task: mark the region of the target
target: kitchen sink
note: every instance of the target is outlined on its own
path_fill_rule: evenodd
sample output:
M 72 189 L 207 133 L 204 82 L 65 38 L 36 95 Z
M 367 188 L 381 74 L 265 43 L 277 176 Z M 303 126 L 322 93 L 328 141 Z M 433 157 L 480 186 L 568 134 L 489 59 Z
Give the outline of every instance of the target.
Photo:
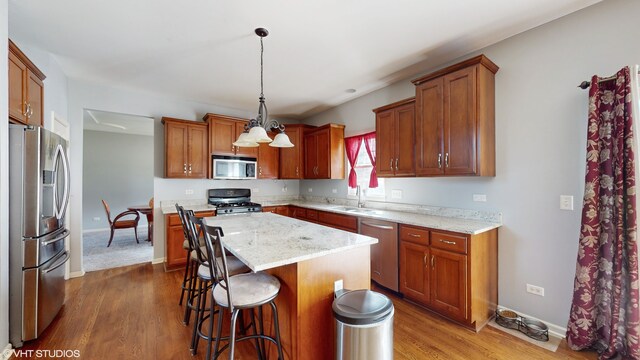
M 346 207 L 342 206 L 344 207 L 337 207 L 331 208 L 334 210 L 343 211 L 352 213 L 373 214 L 381 214 L 382 212 L 378 210 L 362 208 Z

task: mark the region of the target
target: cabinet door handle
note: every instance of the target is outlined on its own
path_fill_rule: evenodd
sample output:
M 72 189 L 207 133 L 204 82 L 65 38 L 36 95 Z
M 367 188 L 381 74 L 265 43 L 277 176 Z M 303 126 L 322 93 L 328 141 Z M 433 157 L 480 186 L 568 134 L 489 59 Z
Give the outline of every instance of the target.
M 259 174 L 261 177 L 263 173 L 262 172 L 262 168 L 263 167 L 259 166 Z
M 26 111 L 24 115 L 28 118 L 30 118 L 30 117 L 32 113 L 31 106 L 29 102 L 26 107 Z
M 299 176 L 299 168 L 300 167 L 296 166 L 296 171 L 295 169 L 296 176 Z
M 27 111 L 29 111 L 28 115 L 29 119 L 33 114 L 33 109 L 29 103 L 28 109 L 29 107 L 29 110 Z
M 440 242 L 451 245 L 456 245 L 456 242 L 454 241 L 449 241 L 441 239 L 439 239 Z
M 427 254 L 424 254 L 423 261 L 424 266 L 426 267 L 427 265 Z
M 434 268 L 435 264 L 434 266 L 435 262 L 435 258 L 432 254 L 431 259 L 431 267 Z
M 381 276 L 381 272 L 379 271 L 374 270 L 373 272 L 378 275 Z
M 187 164 L 185 164 L 187 163 L 183 164 L 183 173 L 186 174 L 187 174 Z
M 412 233 L 408 233 L 408 235 L 412 237 L 419 238 L 421 237 L 421 235 Z
M 397 157 L 395 160 L 395 170 L 398 171 L 398 161 L 399 161 Z
M 442 167 L 442 153 L 438 153 L 438 168 L 441 169 Z
M 29 106 L 25 100 L 23 103 L 23 108 L 24 110 L 22 114 L 24 114 L 22 115 L 26 117 L 28 116 L 28 112 Z
M 393 159 L 390 159 L 390 170 L 393 171 Z
M 189 170 L 188 171 L 190 175 L 192 172 L 192 164 L 189 164 Z
M 447 153 L 445 153 L 445 165 L 448 169 L 449 167 L 449 154 Z
M 367 222 L 361 222 L 361 224 L 368 226 L 374 227 L 380 229 L 388 230 L 392 230 L 393 228 L 393 226 L 384 225 L 380 225 Z

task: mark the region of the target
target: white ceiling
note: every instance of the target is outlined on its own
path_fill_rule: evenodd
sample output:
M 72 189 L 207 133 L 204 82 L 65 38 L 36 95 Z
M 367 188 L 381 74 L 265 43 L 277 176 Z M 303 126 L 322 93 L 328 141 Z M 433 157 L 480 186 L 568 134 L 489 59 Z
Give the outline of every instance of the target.
M 118 133 L 142 135 L 149 136 L 153 136 L 154 126 L 154 118 L 116 113 L 94 110 L 85 110 L 83 115 L 84 130 L 102 131 Z
M 12 38 L 52 52 L 68 76 L 118 86 L 152 91 L 186 99 L 246 110 L 256 109 L 259 92 L 259 39 L 254 33 L 255 27 L 266 27 L 271 33 L 265 40 L 265 94 L 271 116 L 302 118 L 375 90 L 393 82 L 432 68 L 516 34 L 593 4 L 601 0 L 366 0 L 309 0 L 305 1 L 137 0 L 9 0 L 9 31 Z M 353 87 L 355 93 L 346 92 Z

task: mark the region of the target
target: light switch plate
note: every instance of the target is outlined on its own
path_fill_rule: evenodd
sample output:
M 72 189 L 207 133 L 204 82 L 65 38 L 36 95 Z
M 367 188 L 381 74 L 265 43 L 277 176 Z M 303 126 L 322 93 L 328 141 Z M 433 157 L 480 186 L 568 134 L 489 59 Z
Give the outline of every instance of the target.
M 560 209 L 565 210 L 574 210 L 573 196 L 567 195 L 561 195 L 560 198 Z
M 337 189 L 332 189 L 332 193 L 336 194 L 337 193 Z
M 192 189 L 186 189 L 185 192 L 186 195 L 192 195 L 194 194 L 194 190 Z
M 391 193 L 391 198 L 394 199 L 402 199 L 402 190 L 392 190 Z
M 487 197 L 486 194 L 473 194 L 473 201 L 476 202 L 485 202 L 487 201 Z
M 312 188 L 308 188 L 308 192 L 313 192 L 313 189 Z

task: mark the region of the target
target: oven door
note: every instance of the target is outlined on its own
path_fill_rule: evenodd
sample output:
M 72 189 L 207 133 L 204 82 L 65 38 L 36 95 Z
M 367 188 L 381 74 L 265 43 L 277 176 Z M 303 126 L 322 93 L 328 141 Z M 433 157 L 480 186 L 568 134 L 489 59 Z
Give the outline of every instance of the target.
M 234 157 L 224 156 L 219 156 L 213 155 L 213 179 L 256 179 L 256 165 L 257 163 L 255 158 Z

